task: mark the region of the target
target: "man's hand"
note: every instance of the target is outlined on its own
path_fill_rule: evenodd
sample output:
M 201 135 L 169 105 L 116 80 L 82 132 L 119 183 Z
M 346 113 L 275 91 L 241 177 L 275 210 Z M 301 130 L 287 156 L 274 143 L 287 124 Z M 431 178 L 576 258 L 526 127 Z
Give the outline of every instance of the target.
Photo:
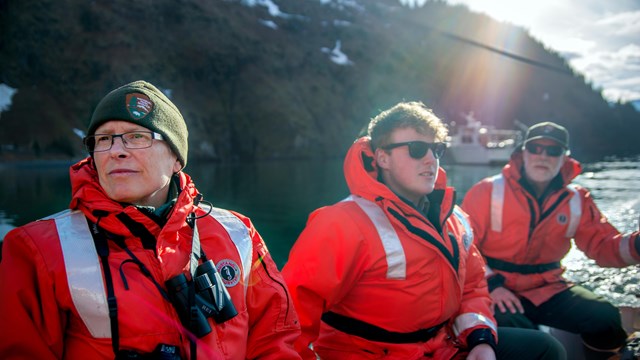
M 495 305 L 503 313 L 507 312 L 507 308 L 513 315 L 517 312 L 524 313 L 523 307 L 518 297 L 509 290 L 503 287 L 496 287 L 490 294 L 493 301 L 494 312 L 495 314 Z
M 472 348 L 466 359 L 469 360 L 495 360 L 496 358 L 495 353 L 493 349 L 490 345 L 486 344 L 480 344 Z

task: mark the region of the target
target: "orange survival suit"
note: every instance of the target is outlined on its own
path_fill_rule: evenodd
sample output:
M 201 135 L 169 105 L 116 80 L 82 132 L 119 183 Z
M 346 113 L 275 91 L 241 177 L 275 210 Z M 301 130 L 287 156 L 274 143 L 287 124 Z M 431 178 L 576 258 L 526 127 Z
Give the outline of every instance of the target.
M 0 358 L 59 359 L 113 359 L 111 322 L 105 279 L 87 221 L 98 225 L 108 236 L 108 263 L 116 302 L 119 348 L 148 355 L 160 344 L 176 346 L 182 359 L 190 359 L 190 338 L 196 339 L 182 324 L 175 309 L 156 286 L 164 287 L 165 281 L 189 270 L 193 231 L 185 220 L 193 211 L 199 218 L 196 223 L 203 253 L 215 263 L 238 314 L 218 326 L 211 318 L 207 319 L 213 330 L 197 340 L 196 352 L 199 359 L 299 359 L 292 345 L 300 331 L 296 315 L 283 281 L 263 241 L 247 217 L 222 209 L 194 206 L 194 198 L 198 193 L 189 176 L 182 172 L 177 175 L 179 195 L 164 224 L 150 214 L 134 206 L 117 203 L 108 198 L 100 186 L 92 160 L 88 158 L 71 167 L 72 200 L 68 211 L 16 228 L 5 237 L 4 254 L 0 267 Z M 135 256 L 143 266 L 134 261 Z
M 549 185 L 555 188 L 540 205 L 533 194 L 524 187 L 522 173 L 523 165 L 522 152 L 516 152 L 498 176 L 487 178 L 472 187 L 465 196 L 462 207 L 469 215 L 474 231 L 476 244 L 487 261 L 490 286 L 502 286 L 528 299 L 535 305 L 539 305 L 572 285 L 563 278 L 563 269 L 559 262 L 569 253 L 572 237 L 577 247 L 601 266 L 612 267 L 621 267 L 640 263 L 640 243 L 639 232 L 623 235 L 601 214 L 587 190 L 570 182 L 581 173 L 581 166 L 576 160 L 568 157 L 557 178 Z
M 313 350 L 323 359 L 379 358 L 392 359 L 451 359 L 466 346 L 472 334 L 484 333 L 495 338 L 495 322 L 490 309 L 490 300 L 484 279 L 483 261 L 472 242 L 472 234 L 463 214 L 454 204 L 454 189 L 446 186 L 446 173 L 440 168 L 435 190 L 429 195 L 430 207 L 434 224 L 415 208 L 402 200 L 385 185 L 377 180 L 377 172 L 368 138 L 361 138 L 350 148 L 344 163 L 345 176 L 352 195 L 343 201 L 314 211 L 310 216 L 306 227 L 293 247 L 283 273 L 301 322 L 303 334 L 295 346 L 307 359 L 316 359 L 308 344 L 313 343 Z

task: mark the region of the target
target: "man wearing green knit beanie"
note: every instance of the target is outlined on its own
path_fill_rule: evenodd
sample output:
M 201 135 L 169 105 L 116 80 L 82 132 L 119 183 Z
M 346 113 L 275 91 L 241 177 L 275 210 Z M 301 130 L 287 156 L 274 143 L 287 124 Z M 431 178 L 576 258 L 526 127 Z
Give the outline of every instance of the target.
M 154 86 L 144 81 L 136 81 L 113 90 L 102 99 L 95 109 L 84 144 L 90 155 L 70 167 L 71 195 L 68 209 L 14 230 L 5 236 L 0 271 L 0 305 L 0 354 L 22 359 L 62 358 L 113 359 L 230 359 L 300 360 L 300 355 L 294 350 L 293 343 L 300 333 L 300 324 L 284 281 L 261 236 L 247 217 L 239 213 L 213 206 L 199 190 L 190 176 L 183 171 L 187 158 L 187 127 L 177 107 Z
M 159 90 L 153 85 L 144 81 L 136 81 L 120 87 L 112 91 L 101 100 L 94 111 L 88 131 L 88 135 L 94 135 L 96 129 L 102 124 L 110 120 L 120 120 L 138 124 L 162 135 L 173 151 L 184 168 L 187 162 L 188 146 L 188 131 L 184 120 L 178 108 Z

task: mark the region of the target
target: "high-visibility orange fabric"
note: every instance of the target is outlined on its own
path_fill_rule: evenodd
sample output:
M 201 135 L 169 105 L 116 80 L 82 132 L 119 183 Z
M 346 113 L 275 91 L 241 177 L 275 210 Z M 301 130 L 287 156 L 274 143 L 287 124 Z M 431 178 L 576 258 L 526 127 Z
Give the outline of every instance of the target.
M 293 247 L 283 273 L 300 318 L 303 334 L 296 344 L 297 349 L 308 359 L 314 359 L 314 355 L 308 347 L 310 343 L 322 359 L 364 359 L 368 358 L 403 359 L 451 359 L 466 343 L 466 337 L 473 330 L 490 327 L 495 321 L 490 310 L 490 302 L 484 278 L 483 260 L 472 244 L 468 250 L 463 242 L 464 227 L 452 213 L 454 206 L 454 189 L 446 186 L 446 173 L 440 168 L 436 188 L 430 197 L 432 207 L 440 207 L 439 218 L 443 231 L 438 231 L 423 214 L 399 198 L 386 186 L 377 180 L 377 172 L 368 140 L 364 137 L 353 144 L 345 160 L 344 173 L 351 193 L 376 204 L 385 213 L 400 241 L 406 260 L 406 279 L 391 279 L 387 277 L 388 259 L 380 237 L 372 221 L 354 201 L 345 201 L 316 210 L 310 216 L 306 227 Z M 371 341 L 339 331 L 321 321 L 322 314 L 329 311 L 360 320 L 389 331 L 405 333 L 432 327 L 443 322 L 448 321 L 435 338 L 426 342 L 398 344 Z M 488 321 L 462 330 L 459 336 L 455 336 L 452 325 L 463 314 L 477 316 Z
M 183 173 L 179 174 L 181 191 L 165 225 L 161 226 L 134 206 L 127 206 L 110 200 L 99 185 L 96 172 L 90 158 L 73 165 L 70 172 L 73 198 L 70 208 L 79 210 L 108 233 L 123 237 L 127 247 L 149 270 L 156 281 L 163 286 L 165 281 L 188 269 L 193 231 L 184 220 L 193 209 L 201 218 L 197 220 L 202 248 L 207 257 L 217 263 L 238 264 L 238 283 L 226 287 L 238 312 L 237 316 L 219 326 L 209 319 L 213 331 L 196 342 L 198 359 L 299 359 L 292 345 L 299 332 L 297 317 L 290 301 L 283 280 L 264 243 L 249 219 L 237 213 L 233 213 L 246 227 L 252 248 L 250 274 L 245 278 L 239 251 L 221 224 L 200 208 L 194 209 L 193 201 L 197 191 L 189 176 Z M 89 332 L 72 301 L 56 223 L 52 220 L 40 220 L 15 229 L 5 237 L 3 255 L 0 269 L 0 357 L 4 359 L 16 358 L 35 359 L 114 359 L 111 338 L 93 338 Z M 132 262 L 124 262 L 132 258 L 109 240 L 109 262 L 117 304 L 120 348 L 146 353 L 151 352 L 159 343 L 180 347 L 182 359 L 189 359 L 189 333 L 182 325 L 172 304 L 164 299 L 153 283 Z M 123 212 L 156 238 L 155 248 L 145 249 L 139 239 L 115 217 Z M 119 270 L 127 281 L 130 290 L 125 289 Z
M 484 256 L 517 264 L 532 265 L 559 262 L 567 255 L 571 246 L 571 239 L 566 236 L 571 212 L 569 202 L 574 193 L 566 187 L 581 171 L 580 163 L 568 157 L 560 172 L 563 182 L 563 186 L 549 194 L 540 205 L 534 195 L 525 189 L 521 183 L 523 164 L 522 153 L 515 153 L 510 162 L 501 170 L 505 181 L 501 231 L 492 231 L 491 220 L 491 198 L 493 182 L 491 178 L 484 179 L 469 190 L 465 196 L 462 207 L 469 215 L 474 231 L 476 245 Z M 640 241 L 638 231 L 625 235 L 621 234 L 598 209 L 588 190 L 576 185 L 577 193 L 581 198 L 581 217 L 574 236 L 576 246 L 601 266 L 610 267 L 621 267 L 640 262 L 636 242 Z M 492 269 L 495 274 L 500 274 L 506 278 L 503 286 L 538 305 L 572 285 L 563 278 L 564 269 L 558 268 L 541 273 L 533 274 L 523 274 Z M 627 261 L 623 258 L 622 253 L 627 254 Z

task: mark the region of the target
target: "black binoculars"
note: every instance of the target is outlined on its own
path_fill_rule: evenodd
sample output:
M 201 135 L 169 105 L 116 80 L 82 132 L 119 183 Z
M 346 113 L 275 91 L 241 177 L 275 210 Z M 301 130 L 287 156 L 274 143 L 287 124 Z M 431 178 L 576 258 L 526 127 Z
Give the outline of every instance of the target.
M 169 298 L 177 312 L 183 325 L 192 331 L 199 339 L 213 331 L 207 319 L 211 316 L 218 325 L 234 317 L 238 314 L 229 294 L 212 260 L 208 260 L 197 266 L 192 282 L 184 274 L 180 274 L 166 281 Z M 190 304 L 189 293 L 191 287 L 195 287 L 195 303 Z

